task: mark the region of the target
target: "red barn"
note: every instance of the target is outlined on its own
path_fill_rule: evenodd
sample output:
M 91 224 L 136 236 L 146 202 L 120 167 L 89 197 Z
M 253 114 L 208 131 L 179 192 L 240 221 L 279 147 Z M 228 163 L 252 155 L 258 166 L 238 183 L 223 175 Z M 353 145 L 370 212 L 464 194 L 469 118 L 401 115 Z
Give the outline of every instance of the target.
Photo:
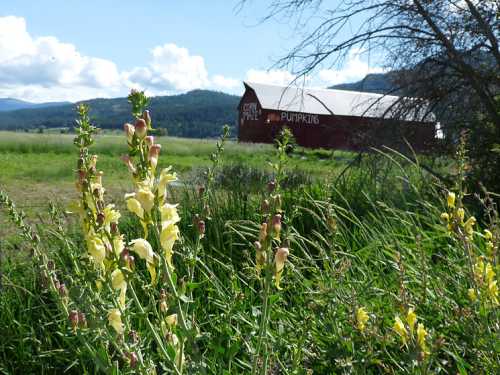
M 396 104 L 401 101 L 399 97 L 386 95 L 340 90 L 299 88 L 244 82 L 245 92 L 239 104 L 239 141 L 246 142 L 272 143 L 284 125 L 291 129 L 298 144 L 305 147 L 342 149 L 359 151 L 383 145 L 397 149 L 405 146 L 405 142 L 409 142 L 416 151 L 428 151 L 435 144 L 436 124 L 432 115 L 428 116 L 415 112 L 397 116 L 395 112 Z

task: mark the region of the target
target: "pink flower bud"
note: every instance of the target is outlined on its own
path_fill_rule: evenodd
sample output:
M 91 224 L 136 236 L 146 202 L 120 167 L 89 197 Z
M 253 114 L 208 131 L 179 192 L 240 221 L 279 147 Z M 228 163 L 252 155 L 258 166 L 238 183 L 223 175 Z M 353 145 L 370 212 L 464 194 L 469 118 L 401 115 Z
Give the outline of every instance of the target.
M 259 239 L 260 243 L 266 242 L 265 241 L 267 237 L 267 223 L 262 223 L 261 226 L 259 234 Z
M 205 187 L 203 186 L 199 186 L 198 191 L 198 193 L 200 197 L 203 196 L 203 195 L 205 191 Z
M 135 129 L 132 124 L 126 123 L 124 125 L 124 130 L 127 137 L 128 142 L 131 143 L 135 132 Z
M 146 136 L 144 140 L 146 144 L 150 147 L 154 144 L 154 136 Z
M 267 187 L 269 192 L 273 192 L 275 190 L 276 186 L 276 181 L 273 180 L 269 182 L 268 183 Z
M 155 168 L 157 164 L 159 155 L 161 149 L 161 145 L 159 144 L 154 144 L 150 147 L 148 156 L 152 167 Z
M 137 119 L 135 123 L 135 134 L 141 139 L 142 139 L 146 136 L 147 132 L 147 126 L 145 120 L 141 119 Z
M 78 323 L 81 328 L 86 328 L 87 324 L 86 317 L 85 313 L 81 312 L 79 312 L 78 315 Z
M 280 236 L 281 226 L 281 215 L 279 214 L 275 214 L 272 219 L 273 237 L 274 239 L 279 240 Z
M 135 368 L 137 364 L 138 360 L 138 358 L 135 352 L 131 352 L 127 355 L 129 362 L 129 364 L 131 368 Z
M 115 236 L 119 234 L 119 230 L 118 225 L 116 222 L 111 222 L 110 227 L 110 231 L 113 236 Z
M 99 212 L 96 219 L 98 225 L 101 226 L 104 224 L 105 219 L 105 215 L 101 212 Z
M 199 220 L 197 225 L 198 233 L 201 239 L 202 237 L 203 239 L 205 232 L 206 228 L 205 221 L 203 220 Z
M 261 209 L 262 213 L 266 214 L 267 213 L 269 212 L 270 206 L 269 202 L 266 198 L 261 204 Z
M 73 329 L 76 330 L 77 327 L 79 322 L 79 315 L 78 311 L 74 310 L 72 310 L 69 314 L 69 319 L 71 323 Z
M 137 171 L 134 165 L 133 164 L 131 159 L 129 155 L 122 155 L 121 158 L 123 162 L 124 162 L 128 169 L 129 169 L 130 173 L 135 174 Z
M 59 286 L 58 291 L 61 297 L 66 297 L 68 294 L 66 287 L 64 283 L 61 283 Z

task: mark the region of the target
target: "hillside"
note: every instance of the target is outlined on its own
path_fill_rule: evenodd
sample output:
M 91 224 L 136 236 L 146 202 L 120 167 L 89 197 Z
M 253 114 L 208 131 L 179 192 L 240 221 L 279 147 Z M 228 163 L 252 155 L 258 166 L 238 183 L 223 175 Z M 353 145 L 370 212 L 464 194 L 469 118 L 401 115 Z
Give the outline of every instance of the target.
M 395 88 L 392 82 L 392 78 L 395 73 L 390 71 L 389 73 L 369 74 L 361 80 L 356 82 L 339 84 L 330 87 L 328 88 L 335 89 L 354 91 L 367 92 L 383 94 L 398 94 L 394 92 Z
M 219 136 L 222 125 L 227 124 L 232 128 L 231 134 L 236 136 L 235 127 L 237 115 L 237 107 L 240 97 L 207 90 L 196 90 L 180 95 L 152 97 L 150 109 L 154 115 L 155 127 L 166 129 L 169 135 L 176 136 L 202 138 Z M 51 107 L 25 109 L 0 113 L 0 129 L 15 130 L 41 128 L 74 127 L 75 111 L 75 104 L 65 104 Z M 126 98 L 116 98 L 114 99 L 95 99 L 84 101 L 91 107 L 91 115 L 95 123 L 100 127 L 106 129 L 112 129 L 121 128 L 124 122 L 131 121 L 130 114 L 130 106 Z
M 62 106 L 60 105 L 72 104 L 69 102 L 59 102 L 37 103 L 33 103 L 17 99 L 9 98 L 0 98 L 0 112 L 17 110 L 24 109 L 42 108 L 47 107 Z

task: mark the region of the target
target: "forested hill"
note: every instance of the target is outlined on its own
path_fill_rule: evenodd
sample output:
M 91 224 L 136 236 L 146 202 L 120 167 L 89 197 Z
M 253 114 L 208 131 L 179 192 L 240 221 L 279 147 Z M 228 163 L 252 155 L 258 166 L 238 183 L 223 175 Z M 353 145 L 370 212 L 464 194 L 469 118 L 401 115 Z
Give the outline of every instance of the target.
M 155 127 L 167 129 L 168 134 L 174 136 L 203 138 L 218 136 L 224 123 L 230 125 L 232 136 L 236 135 L 235 127 L 237 116 L 237 106 L 241 97 L 218 92 L 205 90 L 195 90 L 184 94 L 171 96 L 160 96 L 151 98 L 150 109 L 152 113 Z M 73 127 L 76 115 L 75 104 L 66 104 L 58 106 L 10 111 L 0 113 L 0 129 L 15 130 L 45 128 Z M 113 99 L 93 99 L 84 102 L 91 107 L 91 116 L 97 126 L 106 129 L 121 128 L 124 122 L 131 121 L 130 106 L 126 98 L 117 98 Z

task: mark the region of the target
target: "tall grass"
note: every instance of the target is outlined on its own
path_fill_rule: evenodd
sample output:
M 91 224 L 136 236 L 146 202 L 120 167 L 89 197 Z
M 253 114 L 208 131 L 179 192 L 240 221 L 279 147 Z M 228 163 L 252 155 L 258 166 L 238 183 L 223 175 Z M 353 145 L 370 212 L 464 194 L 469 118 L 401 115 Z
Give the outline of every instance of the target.
M 417 164 L 390 150 L 383 150 L 352 166 L 339 178 L 318 182 L 289 170 L 290 183 L 282 189 L 283 233 L 290 251 L 281 283 L 282 291 L 271 288 L 269 320 L 263 336 L 266 341 L 269 374 L 404 373 L 494 374 L 500 372 L 499 325 L 498 306 L 487 299 L 472 301 L 468 295 L 475 282 L 470 270 L 466 249 L 470 249 L 475 263 L 482 256 L 492 264 L 497 274 L 499 230 L 496 206 L 481 194 L 487 215 L 474 230 L 474 234 L 464 241 L 459 222 L 455 233 L 441 218 L 441 213 L 450 211 L 445 199 L 449 190 L 462 194 L 460 186 L 446 187 Z M 193 315 L 196 335 L 186 348 L 186 373 L 233 374 L 250 373 L 255 360 L 261 372 L 265 359 L 262 355 L 255 357 L 262 318 L 262 278 L 256 274 L 254 246 L 262 220 L 262 202 L 267 196 L 265 184 L 275 176 L 264 168 L 243 168 L 228 164 L 221 169 L 210 195 L 210 211 L 194 270 L 195 282 L 178 280 L 180 286 L 193 292 L 188 309 Z M 136 371 L 114 349 L 106 335 L 93 342 L 92 322 L 89 318 L 89 328 L 73 331 L 70 323 L 56 308 L 56 297 L 49 293 L 32 258 L 28 256 L 17 257 L 16 253 L 30 254 L 30 242 L 9 241 L 3 244 L 2 281 L 3 286 L 0 305 L 0 373 L 18 373 L 22 363 L 24 373 L 132 373 Z M 75 256 L 82 257 L 85 252 L 79 225 L 61 210 L 53 209 L 49 220 L 39 223 L 37 229 L 49 257 L 69 286 L 79 271 Z M 179 201 L 180 229 L 184 240 L 173 255 L 179 276 L 188 270 L 193 260 L 189 250 L 195 243 L 197 226 L 193 225 L 193 214 L 198 212 L 203 200 L 195 186 L 182 186 L 173 192 Z M 412 333 L 404 343 L 393 325 L 398 315 L 409 330 L 406 318 L 409 308 L 413 308 L 427 332 L 425 352 Z M 140 344 L 158 373 L 171 372 L 171 364 L 161 359 L 157 347 L 145 326 L 137 326 Z M 128 215 L 120 222 L 120 232 L 136 239 L 143 232 L 136 216 Z M 360 329 L 357 313 L 361 307 L 369 314 L 365 327 Z M 494 250 L 488 249 L 484 228 L 493 232 Z M 75 297 L 87 292 L 73 284 L 69 293 Z M 142 300 L 148 295 L 146 290 L 137 292 Z M 147 274 L 145 267 L 139 267 L 140 272 Z M 466 209 L 465 218 L 473 214 Z M 89 354 L 97 349 L 96 358 Z

